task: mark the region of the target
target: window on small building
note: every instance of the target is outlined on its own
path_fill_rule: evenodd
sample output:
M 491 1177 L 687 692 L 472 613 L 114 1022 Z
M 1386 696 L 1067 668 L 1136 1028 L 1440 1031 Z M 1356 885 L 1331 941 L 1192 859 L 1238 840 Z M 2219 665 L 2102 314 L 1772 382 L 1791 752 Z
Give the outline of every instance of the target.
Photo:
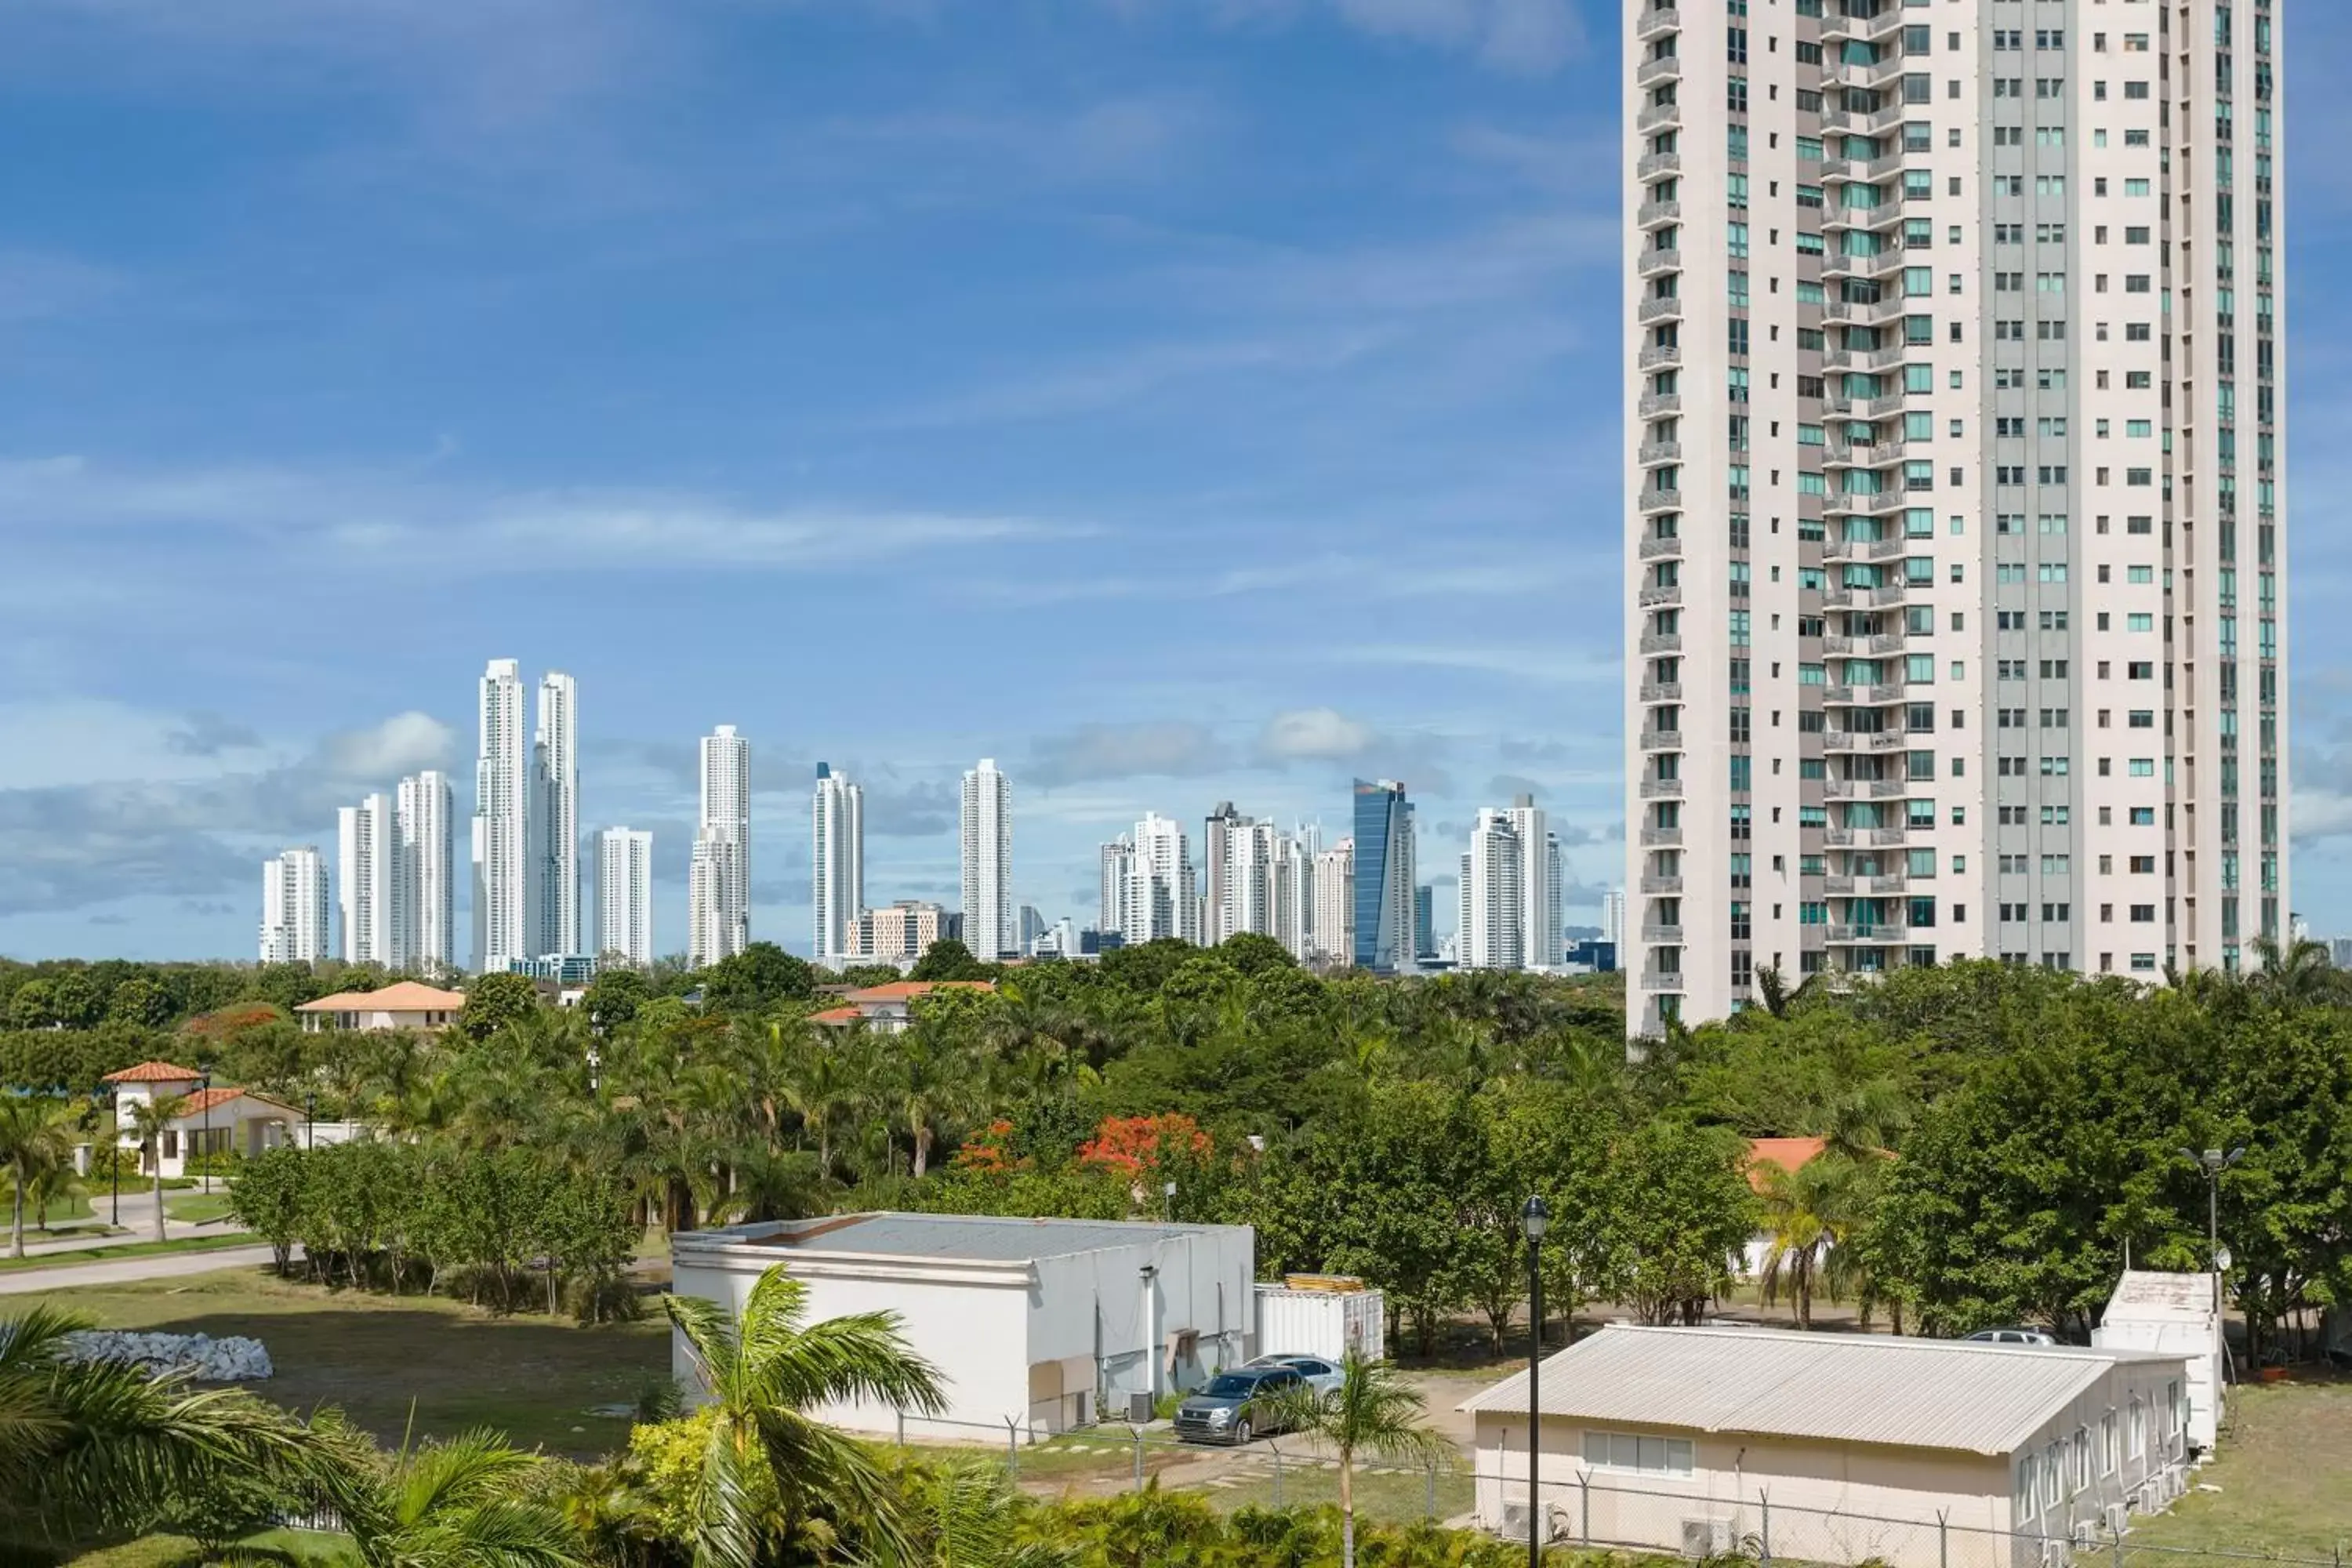
M 1693 1444 L 1685 1439 L 1621 1433 L 1586 1431 L 1583 1440 L 1584 1461 L 1593 1468 L 1654 1475 L 1689 1476 L 1693 1469 Z

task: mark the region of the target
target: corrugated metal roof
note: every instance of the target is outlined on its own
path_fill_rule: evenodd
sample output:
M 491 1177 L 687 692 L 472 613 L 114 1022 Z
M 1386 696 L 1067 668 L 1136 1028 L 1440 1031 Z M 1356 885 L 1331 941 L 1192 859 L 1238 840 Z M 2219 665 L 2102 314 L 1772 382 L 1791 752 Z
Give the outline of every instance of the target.
M 1139 1245 L 1208 1232 L 1213 1226 L 895 1213 L 876 1213 L 810 1223 L 805 1228 L 788 1228 L 756 1243 L 793 1252 L 816 1254 L 901 1255 L 986 1261 L 1024 1261 Z
M 1544 1362 L 1540 1384 L 1544 1415 L 1725 1434 L 1792 1436 L 2007 1455 L 2121 1360 L 2180 1360 L 2130 1352 L 1733 1328 L 1652 1328 L 1613 1324 Z M 1525 1412 L 1527 1374 L 1523 1372 L 1465 1402 L 1467 1411 Z

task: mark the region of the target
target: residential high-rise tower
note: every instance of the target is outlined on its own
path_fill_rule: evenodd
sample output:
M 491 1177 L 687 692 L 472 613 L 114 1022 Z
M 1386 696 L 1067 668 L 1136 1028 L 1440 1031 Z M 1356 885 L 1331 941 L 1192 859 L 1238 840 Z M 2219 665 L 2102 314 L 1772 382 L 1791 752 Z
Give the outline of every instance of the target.
M 399 886 L 396 938 L 399 967 L 436 976 L 445 974 L 455 963 L 454 810 L 453 791 L 446 774 L 428 769 L 399 781 L 395 799 Z
M 341 955 L 347 963 L 372 963 L 396 970 L 404 965 L 395 942 L 401 917 L 400 844 L 393 800 L 382 793 L 367 795 L 358 805 L 338 808 L 338 900 L 341 921 Z
M 530 776 L 525 733 L 525 701 L 518 660 L 493 659 L 480 680 L 475 811 L 472 821 L 473 921 L 472 968 L 478 972 L 504 972 L 513 959 L 530 957 L 532 933 L 525 926 L 530 907 L 527 849 Z
M 567 674 L 550 671 L 540 679 L 532 754 L 530 829 L 531 956 L 576 954 L 584 952 L 579 857 L 578 697 L 577 682 Z
M 699 968 L 742 952 L 749 941 L 750 759 L 748 742 L 731 724 L 721 724 L 699 742 L 699 814 L 689 868 L 688 958 L 692 967 Z
M 601 959 L 616 954 L 632 968 L 649 968 L 656 958 L 652 889 L 652 833 L 616 826 L 604 830 L 597 838 L 596 923 L 596 955 Z
M 833 772 L 827 763 L 819 762 L 812 803 L 812 859 L 813 954 L 819 963 L 836 963 L 855 952 L 857 921 L 866 906 L 863 875 L 863 787 Z
M 1152 812 L 1138 823 L 1134 831 L 1124 938 L 1129 946 L 1168 938 L 1196 943 L 1201 940 L 1195 876 L 1186 836 L 1179 823 Z
M 1722 1016 L 1752 995 L 1756 971 L 1866 973 L 1969 956 L 2156 980 L 2170 966 L 2234 969 L 2288 908 L 2283 144 L 2276 0 L 1842 1 L 1811 8 L 1626 5 L 1626 692 L 1630 1027 Z
M 330 955 L 330 897 L 327 868 L 316 846 L 290 847 L 264 861 L 262 870 L 262 912 L 259 929 L 258 956 L 261 963 L 314 963 Z
M 991 963 L 1017 954 L 1011 893 L 1012 815 L 1009 783 L 992 759 L 983 759 L 962 778 L 961 822 L 961 859 L 962 940 L 977 959 Z

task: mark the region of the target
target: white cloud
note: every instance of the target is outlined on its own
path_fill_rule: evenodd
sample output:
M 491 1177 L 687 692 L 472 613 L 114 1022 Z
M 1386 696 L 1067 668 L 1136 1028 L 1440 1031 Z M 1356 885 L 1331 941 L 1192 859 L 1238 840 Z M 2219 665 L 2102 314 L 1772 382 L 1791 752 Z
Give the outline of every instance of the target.
M 495 491 L 427 477 L 411 469 L 344 469 L 261 465 L 176 470 L 128 468 L 68 455 L 0 459 L 0 512 L 30 528 L 208 531 L 225 537 L 254 539 L 281 552 L 306 549 L 364 561 L 374 570 L 437 570 L 433 552 L 464 551 L 475 559 L 527 559 L 534 570 L 729 566 L 769 570 L 824 569 L 931 549 L 1077 537 L 1090 527 L 1002 515 L 802 504 L 755 508 L 698 493 L 653 490 Z
M 1039 738 L 1023 773 L 1047 786 L 1141 775 L 1196 776 L 1216 771 L 1229 762 L 1226 750 L 1206 725 L 1183 721 L 1160 721 L 1122 724 L 1086 723 L 1064 734 Z
M 1269 721 L 1259 739 L 1260 753 L 1274 760 L 1349 760 L 1362 754 L 1376 738 L 1370 725 L 1346 717 L 1329 707 L 1279 712 Z
M 408 772 L 446 766 L 456 752 L 456 735 L 449 726 L 422 712 L 413 710 L 395 715 L 370 728 L 337 733 L 323 742 L 320 757 L 332 777 L 355 780 L 387 779 Z

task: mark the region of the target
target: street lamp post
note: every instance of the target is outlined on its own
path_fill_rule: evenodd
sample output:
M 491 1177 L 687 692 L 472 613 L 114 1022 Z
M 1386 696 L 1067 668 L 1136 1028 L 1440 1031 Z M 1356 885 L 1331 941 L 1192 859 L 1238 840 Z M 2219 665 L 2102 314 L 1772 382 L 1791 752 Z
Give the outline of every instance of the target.
M 306 1096 L 305 1152 L 315 1150 L 315 1118 L 317 1096 L 314 1089 Z
M 2199 1151 L 2184 1149 L 2179 1152 L 2205 1173 L 2209 1189 L 2209 1268 L 2212 1272 L 2214 1321 L 2219 1331 L 2223 1307 L 2221 1251 L 2218 1237 L 2218 1185 L 2221 1173 L 2242 1160 L 2247 1151 L 2242 1146 L 2226 1153 L 2215 1147 Z
M 111 1204 L 110 1224 L 112 1228 L 120 1228 L 120 1156 L 121 1145 L 119 1118 L 120 1090 L 110 1087 L 106 1090 L 110 1129 L 109 1160 L 111 1181 Z
M 1548 1529 L 1539 1490 L 1540 1413 L 1539 1383 L 1543 1309 L 1539 1249 L 1548 1226 L 1549 1208 L 1539 1194 L 1528 1197 L 1521 1212 L 1528 1246 L 1530 1333 L 1528 1376 L 1528 1416 L 1529 1568 L 1539 1568 Z
M 202 1133 L 199 1144 L 198 1161 L 200 1175 L 201 1190 L 205 1194 L 209 1195 L 209 1168 L 205 1162 L 209 1154 L 209 1129 L 211 1104 L 209 1093 L 210 1084 L 209 1067 L 200 1068 L 199 1092 L 202 1099 Z

